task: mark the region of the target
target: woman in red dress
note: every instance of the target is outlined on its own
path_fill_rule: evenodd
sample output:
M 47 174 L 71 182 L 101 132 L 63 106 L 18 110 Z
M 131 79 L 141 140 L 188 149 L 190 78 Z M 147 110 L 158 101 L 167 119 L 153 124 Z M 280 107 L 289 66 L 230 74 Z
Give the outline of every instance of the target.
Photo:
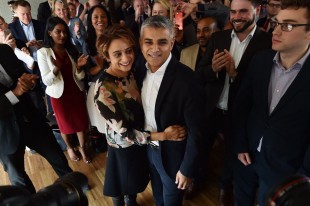
M 47 86 L 46 93 L 51 97 L 51 101 L 59 128 L 62 136 L 67 146 L 68 154 L 71 160 L 78 161 L 79 159 L 69 139 L 70 135 L 76 133 L 78 138 L 79 144 L 78 149 L 85 163 L 90 163 L 90 159 L 87 155 L 84 148 L 85 142 L 85 132 L 89 126 L 85 97 L 83 79 L 86 73 L 80 68 L 86 64 L 88 57 L 89 56 L 83 55 L 78 58 L 78 53 L 70 41 L 70 33 L 67 24 L 61 19 L 57 17 L 50 17 L 47 22 L 47 27 L 44 40 L 44 46 L 38 52 L 38 62 L 42 77 L 43 83 Z

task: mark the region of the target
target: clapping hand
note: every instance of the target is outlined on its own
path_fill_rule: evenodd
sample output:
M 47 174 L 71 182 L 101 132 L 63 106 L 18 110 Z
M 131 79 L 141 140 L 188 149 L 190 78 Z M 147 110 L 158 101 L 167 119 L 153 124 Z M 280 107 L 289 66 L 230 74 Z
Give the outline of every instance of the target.
M 18 78 L 17 84 L 15 88 L 12 91 L 14 95 L 18 97 L 22 95 L 32 89 L 33 89 L 36 83 L 39 78 L 37 75 L 33 74 L 28 74 L 24 73 L 20 78 Z
M 82 54 L 78 59 L 77 64 L 77 70 L 80 71 L 81 69 L 81 67 L 85 66 L 88 60 L 89 56 L 89 55 Z

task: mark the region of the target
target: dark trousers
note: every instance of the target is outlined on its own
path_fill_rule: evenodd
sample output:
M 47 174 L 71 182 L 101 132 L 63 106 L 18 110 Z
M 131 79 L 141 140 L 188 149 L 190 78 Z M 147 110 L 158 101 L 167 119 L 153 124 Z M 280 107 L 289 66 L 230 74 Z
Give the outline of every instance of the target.
M 282 178 L 287 176 L 285 171 L 279 172 L 273 171 L 267 167 L 264 155 L 265 151 L 260 152 L 256 152 L 250 155 L 252 163 L 248 166 L 244 166 L 238 158 L 234 158 L 234 190 L 236 206 L 253 206 L 257 200 L 257 204 L 260 206 L 264 206 L 266 198 L 271 188 L 272 189 L 276 183 L 283 179 Z
M 25 171 L 24 160 L 25 146 L 29 147 L 29 148 L 34 150 L 45 158 L 51 165 L 57 174 L 58 176 L 62 176 L 71 172 L 73 172 L 69 166 L 66 158 L 53 135 L 52 131 L 46 123 L 40 123 L 34 124 L 24 122 L 20 124 L 20 128 L 21 140 L 17 151 L 10 155 L 4 156 L 0 158 L 1 163 L 3 164 L 4 170 L 8 173 L 11 184 L 13 185 L 25 187 L 32 193 L 35 193 L 35 189 L 31 181 Z
M 204 144 L 201 145 L 206 145 L 205 147 L 200 150 L 205 151 L 205 154 L 202 154 L 201 158 L 209 155 L 210 152 L 214 143 L 216 137 L 217 137 L 218 133 L 222 133 L 224 137 L 225 151 L 223 164 L 220 177 L 220 187 L 223 188 L 232 184 L 233 176 L 233 160 L 232 145 L 231 126 L 232 122 L 231 121 L 231 117 L 230 113 L 227 112 L 217 108 L 215 108 L 208 119 L 207 126 L 207 133 L 209 138 L 204 141 L 209 141 Z
M 183 195 L 183 191 L 177 188 L 177 184 L 175 184 L 175 177 L 170 177 L 166 172 L 163 165 L 161 157 L 161 153 L 160 149 L 153 149 L 149 144 L 147 150 L 147 151 L 150 168 L 151 179 L 151 183 L 154 197 L 156 202 L 156 206 L 180 206 L 182 205 Z

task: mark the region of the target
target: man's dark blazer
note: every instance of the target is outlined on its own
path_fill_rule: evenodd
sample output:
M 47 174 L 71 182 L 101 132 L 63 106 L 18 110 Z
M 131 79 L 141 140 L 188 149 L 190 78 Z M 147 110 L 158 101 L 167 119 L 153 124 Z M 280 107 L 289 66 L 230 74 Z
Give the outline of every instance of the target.
M 226 70 L 224 69 L 217 73 L 213 72 L 212 67 L 212 61 L 213 55 L 215 50 L 218 49 L 219 51 L 230 50 L 231 40 L 232 42 L 231 36 L 232 30 L 226 30 L 224 31 L 216 32 L 212 34 L 207 46 L 206 57 L 202 59 L 200 63 L 197 68 L 196 73 L 197 78 L 201 81 L 205 89 L 207 102 L 206 103 L 207 116 L 209 116 L 218 103 L 220 96 L 224 87 L 226 74 Z M 271 35 L 257 28 L 244 53 L 241 59 L 237 68 L 236 67 L 238 74 L 234 80 L 230 82 L 229 94 L 228 101 L 228 110 L 230 111 L 231 106 L 239 87 L 249 63 L 254 54 L 258 51 L 271 48 Z
M 16 40 L 17 47 L 21 49 L 21 48 L 25 46 L 25 45 L 28 41 L 23 29 L 19 20 L 9 24 L 9 28 L 11 31 L 13 35 Z M 35 35 L 36 40 L 44 40 L 45 23 L 42 22 L 37 20 L 32 19 Z
M 51 16 L 52 12 L 50 7 L 48 1 L 47 1 L 40 3 L 38 8 L 37 19 L 38 20 L 44 22 L 46 22 L 49 17 Z
M 266 20 L 267 22 L 267 17 L 268 16 L 264 17 L 258 20 L 257 22 L 257 26 L 261 28 L 263 28 L 265 24 Z M 267 32 L 269 33 L 272 33 L 274 29 L 270 28 L 269 29 Z
M 135 21 L 135 13 L 131 13 L 133 14 L 129 14 L 125 16 L 125 22 L 126 26 L 130 29 L 138 40 L 139 40 L 140 34 L 140 32 L 139 23 Z M 149 17 L 145 14 L 143 14 L 143 16 L 144 20 Z
M 27 94 L 22 95 L 19 99 L 20 102 L 15 105 L 12 105 L 5 95 L 11 88 L 9 88 L 0 83 L 0 148 L 0 156 L 11 154 L 15 152 L 19 144 L 20 137 L 19 130 L 19 123 L 24 116 L 29 122 L 39 123 L 36 125 L 41 125 L 42 123 L 47 121 L 34 106 L 31 100 Z M 13 88 L 15 87 L 18 79 L 24 72 L 22 63 L 18 60 L 13 51 L 8 45 L 4 44 L 0 44 L 0 63 L 7 73 L 12 79 L 14 83 L 12 87 Z
M 268 98 L 270 78 L 273 65 L 274 51 L 269 50 L 260 53 L 253 57 L 247 74 L 239 90 L 233 109 L 233 116 L 235 132 L 235 141 L 234 152 L 239 153 L 248 152 L 253 155 L 257 150 L 260 140 L 263 136 L 261 152 L 265 160 L 265 164 L 261 164 L 257 167 L 262 171 L 266 182 L 274 182 L 276 178 L 280 178 L 297 172 L 301 172 L 309 176 L 310 172 L 310 96 L 310 69 L 310 58 L 309 56 L 300 71 L 294 80 L 280 100 L 273 112 L 269 115 L 269 104 Z
M 175 179 L 177 172 L 180 170 L 182 174 L 188 177 L 192 177 L 198 153 L 198 147 L 201 142 L 202 138 L 207 138 L 204 134 L 204 122 L 205 115 L 203 115 L 204 111 L 204 103 L 203 88 L 196 84 L 194 77 L 194 72 L 188 67 L 177 61 L 175 57 L 172 57 L 167 67 L 160 86 L 155 106 L 155 118 L 158 132 L 162 132 L 169 126 L 177 124 L 178 125 L 185 125 L 188 134 L 186 139 L 182 141 L 164 141 L 160 142 L 160 146 L 163 164 L 167 173 L 171 178 Z M 144 67 L 140 77 L 138 80 L 140 86 L 146 74 L 146 68 Z

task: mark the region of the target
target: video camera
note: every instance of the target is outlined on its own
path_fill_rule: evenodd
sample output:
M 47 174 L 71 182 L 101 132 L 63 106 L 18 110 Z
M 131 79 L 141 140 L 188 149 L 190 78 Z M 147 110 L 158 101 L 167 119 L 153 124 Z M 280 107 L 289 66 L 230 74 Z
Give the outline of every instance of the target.
M 56 180 L 55 183 L 38 191 L 37 193 L 33 195 L 27 190 L 21 187 L 17 186 L 0 186 L 0 206 L 88 206 L 88 200 L 85 193 L 88 189 L 88 181 L 87 177 L 83 174 L 78 172 L 73 172 Z

